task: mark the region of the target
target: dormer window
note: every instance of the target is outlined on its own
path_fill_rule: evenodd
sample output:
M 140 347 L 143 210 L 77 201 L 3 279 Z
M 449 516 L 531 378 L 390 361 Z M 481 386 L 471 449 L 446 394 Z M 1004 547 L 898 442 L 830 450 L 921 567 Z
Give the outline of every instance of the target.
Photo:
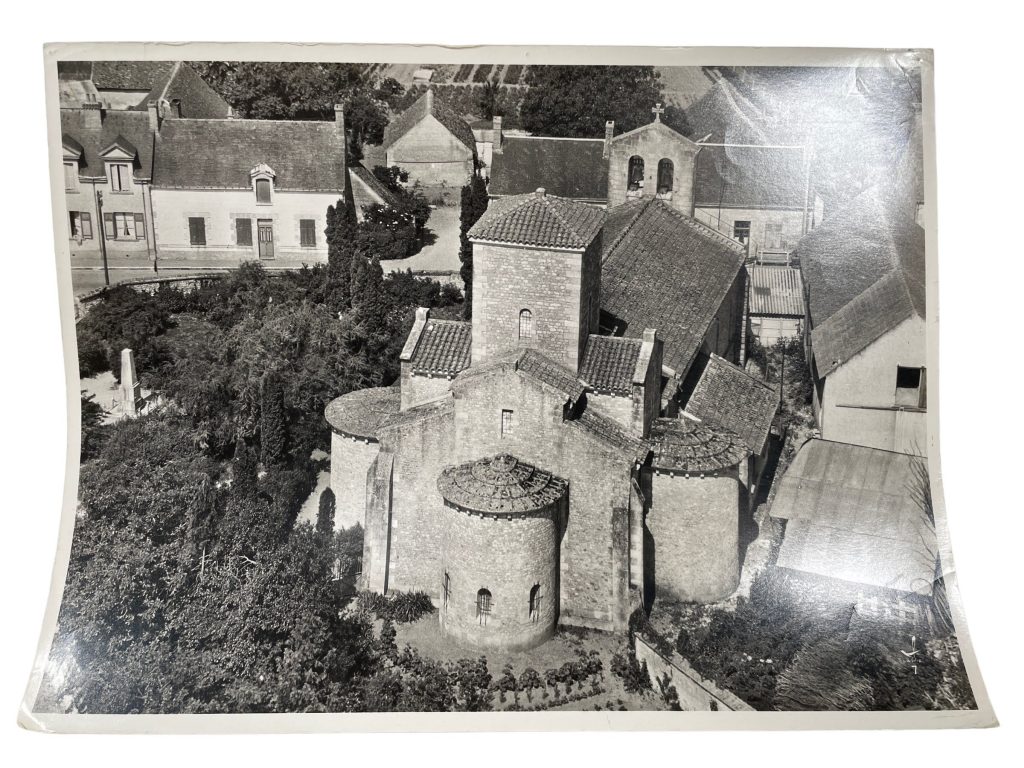
M 68 192 L 78 192 L 78 170 L 77 163 L 71 161 L 67 161 L 63 163 L 64 169 L 65 190 Z
M 271 205 L 273 202 L 273 192 L 275 173 L 269 166 L 264 163 L 260 163 L 249 172 L 253 182 L 253 187 L 256 198 L 257 205 Z
M 131 192 L 131 169 L 130 165 L 123 163 L 109 163 L 109 173 L 110 183 L 112 191 L 122 193 Z

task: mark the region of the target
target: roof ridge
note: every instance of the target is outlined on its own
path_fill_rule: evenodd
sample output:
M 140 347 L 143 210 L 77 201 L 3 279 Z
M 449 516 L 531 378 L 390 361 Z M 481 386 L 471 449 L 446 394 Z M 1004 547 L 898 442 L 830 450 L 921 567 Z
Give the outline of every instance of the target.
M 641 216 L 649 207 L 654 198 L 641 202 L 635 215 L 629 221 L 612 242 L 605 249 L 605 258 L 602 258 L 602 264 L 608 256 L 610 256 L 617 246 L 633 228 Z M 628 205 L 631 203 L 627 202 L 621 205 Z
M 182 63 L 180 60 L 174 63 L 169 71 L 160 94 L 159 99 L 164 100 L 170 85 L 174 80 L 180 71 Z
M 558 221 L 564 227 L 575 236 L 578 242 L 585 247 L 588 243 L 583 242 L 583 236 L 574 226 L 569 223 L 557 209 L 552 201 L 564 199 L 556 196 L 548 196 L 546 193 L 539 198 L 541 201 Z
M 755 383 L 770 391 L 775 392 L 779 390 L 763 380 L 759 379 L 744 368 L 714 353 L 710 353 L 710 358 L 723 363 L 730 368 L 742 374 L 750 379 Z
M 738 253 L 746 253 L 746 248 L 733 239 L 727 236 L 713 228 L 696 219 L 686 215 L 679 211 L 666 205 L 665 207 L 672 213 L 678 216 L 683 221 L 697 230 L 710 235 L 721 242 L 737 250 Z

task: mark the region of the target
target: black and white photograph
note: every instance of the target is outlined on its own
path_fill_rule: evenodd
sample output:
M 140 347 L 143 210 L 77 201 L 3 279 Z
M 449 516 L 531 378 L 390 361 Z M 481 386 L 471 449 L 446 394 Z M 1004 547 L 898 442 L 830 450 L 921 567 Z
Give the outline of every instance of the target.
M 892 713 L 891 727 L 951 724 L 994 725 L 970 646 L 954 577 L 937 468 L 935 332 L 932 52 L 914 48 L 803 58 L 795 48 L 766 63 L 692 50 L 684 57 L 584 48 L 568 63 L 539 49 L 468 50 L 414 63 L 415 49 L 394 48 L 394 57 L 279 60 L 222 55 L 132 58 L 132 48 L 80 45 L 47 49 L 58 273 L 67 285 L 66 356 L 80 383 L 68 411 L 80 444 L 60 580 L 21 722 L 61 731 L 86 716 L 313 714 L 482 713 L 541 728 L 563 713 L 658 713 L 657 728 L 687 728 L 692 716 L 755 728 L 773 713 Z

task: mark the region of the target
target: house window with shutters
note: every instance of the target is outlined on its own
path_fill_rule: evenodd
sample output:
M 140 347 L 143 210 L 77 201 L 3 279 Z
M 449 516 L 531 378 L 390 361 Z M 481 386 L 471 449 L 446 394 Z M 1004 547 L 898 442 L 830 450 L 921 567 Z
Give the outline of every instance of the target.
M 236 221 L 236 243 L 240 246 L 253 246 L 252 231 L 252 220 L 248 218 L 238 218 Z
M 312 248 L 316 246 L 315 226 L 316 226 L 315 220 L 311 219 L 302 219 L 300 222 L 300 243 L 301 247 L 305 247 Z
M 478 592 L 476 605 L 478 622 L 482 626 L 486 626 L 492 611 L 492 596 L 489 590 L 485 588 L 481 588 Z
M 130 240 L 145 240 L 145 225 L 143 214 L 139 213 L 111 212 L 113 213 L 104 213 L 104 233 L 107 240 L 125 241 Z
M 206 246 L 205 218 L 201 217 L 189 217 L 188 222 L 189 228 L 190 244 L 194 246 Z
M 266 205 L 272 204 L 272 180 L 268 178 L 257 178 L 255 182 L 256 200 L 257 204 Z
M 93 234 L 91 213 L 87 212 L 69 211 L 70 229 L 70 235 L 72 239 L 79 241 L 93 238 Z
M 113 192 L 130 194 L 132 190 L 131 187 L 131 169 L 128 164 L 118 163 L 110 163 L 109 167 L 110 185 Z
M 531 310 L 527 309 L 522 309 L 519 314 L 519 339 L 532 338 L 534 335 L 534 324 Z
M 79 188 L 78 183 L 78 170 L 77 163 L 73 162 L 64 162 L 64 172 L 65 188 L 66 192 L 77 192 Z

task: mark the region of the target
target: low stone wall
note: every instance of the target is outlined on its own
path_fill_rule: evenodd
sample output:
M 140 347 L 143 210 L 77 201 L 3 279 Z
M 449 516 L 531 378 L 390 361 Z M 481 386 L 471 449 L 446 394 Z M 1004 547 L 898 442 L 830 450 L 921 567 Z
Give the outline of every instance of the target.
M 669 657 L 665 657 L 638 633 L 635 637 L 635 652 L 638 661 L 645 662 L 653 685 L 657 688 L 657 678 L 663 678 L 667 674 L 677 692 L 681 708 L 685 711 L 755 711 L 752 707 L 731 692 L 720 688 L 694 670 L 686 660 L 674 653 Z
M 141 292 L 154 293 L 163 286 L 167 286 L 177 288 L 187 293 L 198 289 L 210 283 L 221 279 L 227 275 L 227 271 L 210 271 L 208 272 L 174 276 L 157 276 L 141 278 L 136 278 L 115 283 L 109 286 L 104 286 L 76 298 L 76 304 L 79 310 L 79 320 L 91 303 L 104 297 L 107 292 L 116 287 L 125 286 Z

